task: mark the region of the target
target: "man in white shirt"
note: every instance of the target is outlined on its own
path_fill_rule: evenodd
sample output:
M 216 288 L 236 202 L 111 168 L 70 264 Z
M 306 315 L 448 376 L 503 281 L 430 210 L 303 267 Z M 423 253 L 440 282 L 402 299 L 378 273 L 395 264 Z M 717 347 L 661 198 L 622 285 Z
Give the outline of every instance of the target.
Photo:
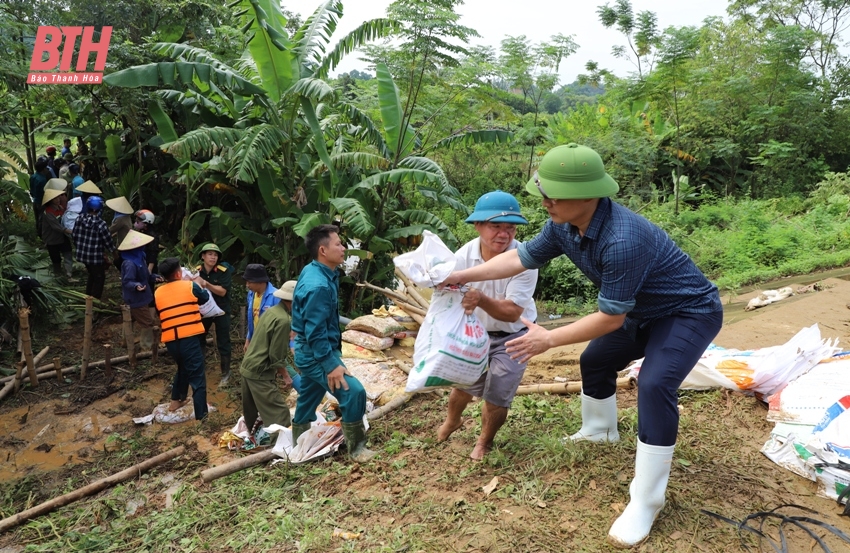
M 490 335 L 489 368 L 474 385 L 465 389 L 453 388 L 449 398 L 447 418 L 436 434 L 438 441 L 444 441 L 456 430 L 462 426 L 462 412 L 475 396 L 483 399 L 481 432 L 470 457 L 479 461 L 492 450 L 494 436 L 506 420 L 509 408 L 527 365 L 511 359 L 505 350 L 505 343 L 526 333 L 527 329 L 520 316 L 535 322 L 537 317 L 536 307 L 532 296 L 536 286 L 538 270 L 527 270 L 511 278 L 470 283 L 462 303 L 467 313 L 474 312 Z M 521 214 L 519 204 L 515 197 L 502 191 L 485 193 L 477 202 L 474 211 L 465 221 L 474 224 L 479 237 L 467 243 L 456 252 L 457 270 L 479 265 L 506 251 L 517 248 L 519 243 L 515 240 L 517 224 L 529 224 Z

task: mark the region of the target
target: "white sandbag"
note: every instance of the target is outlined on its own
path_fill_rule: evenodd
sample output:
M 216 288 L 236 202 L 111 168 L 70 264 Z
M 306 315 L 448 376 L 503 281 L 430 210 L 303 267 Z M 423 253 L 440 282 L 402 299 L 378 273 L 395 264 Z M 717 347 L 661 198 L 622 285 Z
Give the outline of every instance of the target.
M 225 313 L 216 303 L 212 292 L 208 291 L 209 298 L 204 304 L 200 304 L 199 307 L 202 318 L 212 318 L 217 317 Z M 181 280 L 193 280 L 198 277 L 198 272 L 193 272 L 183 267 L 181 274 Z
M 424 322 L 417 335 L 414 348 L 414 365 L 408 377 L 405 391 L 409 393 L 435 388 L 455 386 L 463 387 L 474 384 L 486 370 L 489 350 L 489 334 L 474 314 L 466 315 L 461 304 L 464 295 L 455 287 L 435 291 Z
M 353 320 L 346 326 L 346 330 L 353 330 L 367 333 L 381 338 L 391 336 L 397 333 L 405 330 L 405 327 L 391 317 L 380 317 L 373 315 L 364 315 Z
M 399 255 L 393 259 L 394 264 L 416 285 L 424 288 L 436 286 L 443 282 L 454 269 L 456 265 L 456 259 L 454 254 L 435 234 L 425 229 L 421 245 L 414 251 Z

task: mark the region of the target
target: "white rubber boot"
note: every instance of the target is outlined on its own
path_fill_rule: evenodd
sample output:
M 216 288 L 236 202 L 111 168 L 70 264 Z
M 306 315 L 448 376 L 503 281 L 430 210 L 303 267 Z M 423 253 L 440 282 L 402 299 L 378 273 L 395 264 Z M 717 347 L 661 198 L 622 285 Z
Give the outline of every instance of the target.
M 619 434 L 617 428 L 617 413 L 616 394 L 601 400 L 592 398 L 581 393 L 582 426 L 578 432 L 568 437 L 572 441 L 611 442 L 619 442 Z
M 651 446 L 638 441 L 637 446 L 635 468 L 635 476 L 630 485 L 630 501 L 623 513 L 614 523 L 609 531 L 608 541 L 619 548 L 630 548 L 638 545 L 647 539 L 655 519 L 665 505 L 665 495 L 675 446 Z

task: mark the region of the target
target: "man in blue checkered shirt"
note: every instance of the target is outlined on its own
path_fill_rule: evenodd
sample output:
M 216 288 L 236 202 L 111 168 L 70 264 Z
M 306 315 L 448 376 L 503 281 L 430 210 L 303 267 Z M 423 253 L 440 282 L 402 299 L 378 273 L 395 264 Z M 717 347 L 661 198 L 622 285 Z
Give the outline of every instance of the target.
M 717 289 L 662 229 L 610 199 L 620 187 L 605 171 L 601 157 L 593 150 L 575 143 L 552 148 L 543 158 L 537 171 L 525 189 L 540 198 L 550 217 L 539 236 L 482 264 L 453 273 L 443 284 L 474 282 L 510 277 L 528 269 L 535 269 L 564 253 L 599 289 L 598 311 L 564 327 L 549 331 L 523 318 L 530 332 L 507 343 L 507 351 L 521 363 L 555 346 L 591 341 L 580 358 L 582 381 L 582 427 L 569 439 L 596 442 L 617 441 L 616 376 L 631 361 L 645 356 L 640 373 L 638 397 L 638 437 L 634 478 L 630 486 L 630 503 L 609 531 L 608 540 L 619 547 L 633 547 L 644 541 L 664 503 L 678 428 L 678 388 L 722 326 L 722 307 Z
M 100 216 L 105 202 L 100 196 L 92 196 L 87 199 L 83 215 L 76 219 L 72 235 L 76 250 L 75 256 L 77 260 L 86 266 L 88 276 L 86 286 L 86 294 L 98 299 L 102 296 L 105 280 L 105 271 L 110 260 L 105 257 L 105 252 L 113 252 L 116 248 L 114 242 L 106 224 Z

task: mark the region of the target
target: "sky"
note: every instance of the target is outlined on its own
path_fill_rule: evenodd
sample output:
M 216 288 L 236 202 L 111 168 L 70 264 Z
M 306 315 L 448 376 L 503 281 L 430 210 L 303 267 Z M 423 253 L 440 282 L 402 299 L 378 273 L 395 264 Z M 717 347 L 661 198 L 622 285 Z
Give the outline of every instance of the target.
M 482 36 L 471 43 L 492 46 L 498 51 L 500 41 L 507 36 L 525 35 L 534 43 L 545 41 L 557 33 L 572 35 L 579 46 L 577 52 L 562 62 L 560 69 L 561 84 L 568 84 L 574 81 L 578 74 L 585 73 L 585 63 L 591 59 L 622 78 L 637 70 L 629 61 L 616 58 L 610 53 L 613 45 L 626 45 L 625 37 L 615 30 L 603 28 L 596 13 L 598 6 L 605 4 L 605 0 L 467 0 L 457 11 L 461 15 L 460 24 L 474 29 Z M 727 2 L 719 0 L 631 0 L 634 13 L 646 10 L 656 12 L 660 30 L 670 26 L 700 25 L 705 18 L 711 16 L 725 16 Z M 384 17 L 391 0 L 343 0 L 343 15 L 332 39 L 333 44 L 366 20 Z M 282 0 L 285 9 L 299 14 L 305 19 L 322 3 L 318 0 Z M 344 58 L 337 71 L 365 70 L 367 64 L 359 59 L 359 54 L 355 52 Z

